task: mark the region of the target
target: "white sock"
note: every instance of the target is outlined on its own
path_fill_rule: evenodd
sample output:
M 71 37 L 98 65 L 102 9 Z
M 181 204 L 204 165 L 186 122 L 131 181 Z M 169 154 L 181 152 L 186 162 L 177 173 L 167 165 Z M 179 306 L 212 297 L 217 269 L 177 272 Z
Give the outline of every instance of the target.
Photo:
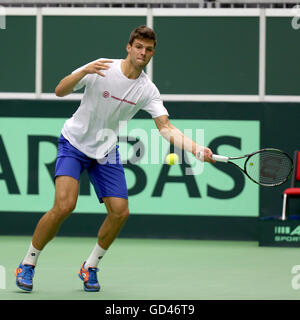
M 86 269 L 90 267 L 97 267 L 100 261 L 104 255 L 106 251 L 106 250 L 102 248 L 96 242 L 96 244 L 90 255 L 87 260 L 84 267 Z
M 27 253 L 23 260 L 22 264 L 28 264 L 36 266 L 37 260 L 41 251 L 33 247 L 32 243 L 31 243 Z

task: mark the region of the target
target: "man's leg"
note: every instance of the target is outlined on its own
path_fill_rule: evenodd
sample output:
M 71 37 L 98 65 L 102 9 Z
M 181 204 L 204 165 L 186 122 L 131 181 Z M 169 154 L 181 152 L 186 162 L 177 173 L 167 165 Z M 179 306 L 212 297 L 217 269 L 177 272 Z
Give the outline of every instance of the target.
M 33 235 L 32 242 L 26 255 L 15 272 L 16 276 L 16 283 L 19 288 L 28 291 L 32 291 L 32 280 L 34 273 L 34 269 L 40 252 L 44 247 L 56 234 L 62 222 L 74 209 L 77 201 L 78 193 L 78 186 L 79 184 L 77 180 L 68 176 L 57 176 L 55 183 L 56 187 L 54 204 L 53 208 L 44 215 L 40 220 L 37 225 Z
M 129 215 L 128 200 L 123 198 L 111 197 L 103 197 L 102 199 L 106 206 L 108 213 L 98 232 L 98 239 L 96 244 L 90 255 L 87 260 L 79 271 L 79 276 L 84 282 L 84 291 L 100 291 L 100 286 L 97 279 L 96 272 L 98 271 L 97 267 L 99 262 L 104 255 L 106 251 L 110 246 L 117 236 L 125 223 Z
M 105 203 L 108 213 L 98 232 L 98 243 L 103 249 L 107 250 L 112 243 L 118 235 L 129 216 L 128 200 L 127 199 L 112 197 L 104 197 L 103 202 Z
M 47 243 L 55 236 L 61 224 L 69 215 L 75 208 L 78 196 L 79 181 L 71 177 L 67 176 L 58 176 L 55 181 L 56 190 L 55 193 L 55 198 L 53 208 L 44 215 L 40 220 L 37 225 L 33 235 L 32 242 L 33 247 L 41 251 Z
M 88 258 L 83 264 L 79 272 L 79 276 L 84 282 L 84 290 L 89 291 L 100 291 L 100 286 L 98 282 L 96 273 L 98 270 L 97 266 L 98 266 L 100 260 L 104 255 L 121 230 L 129 215 L 128 202 L 128 193 L 124 170 L 117 148 L 113 151 L 102 161 L 97 161 L 88 171 L 90 179 L 93 185 L 100 203 L 104 202 L 108 213 L 100 228 L 99 228 L 97 241 L 91 253 Z
M 108 214 L 99 229 L 97 243 L 89 257 L 86 262 L 86 268 L 91 267 L 97 267 L 98 263 L 117 236 L 125 223 L 129 215 L 128 200 L 126 199 L 114 197 L 103 197 L 102 199 L 106 206 Z

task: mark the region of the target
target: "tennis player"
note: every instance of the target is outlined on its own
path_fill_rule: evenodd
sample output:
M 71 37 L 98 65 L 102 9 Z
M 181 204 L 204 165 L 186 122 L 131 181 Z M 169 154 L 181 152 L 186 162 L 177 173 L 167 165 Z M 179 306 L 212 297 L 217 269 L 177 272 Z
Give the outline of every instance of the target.
M 72 117 L 64 123 L 58 143 L 58 150 L 55 174 L 55 195 L 54 204 L 50 211 L 44 214 L 36 226 L 28 252 L 16 270 L 16 283 L 19 288 L 32 292 L 34 271 L 40 253 L 48 242 L 54 238 L 61 224 L 75 208 L 78 195 L 80 175 L 86 169 L 93 185 L 100 203 L 104 203 L 107 210 L 107 215 L 98 232 L 96 244 L 78 272 L 85 291 L 100 291 L 97 275 L 99 262 L 121 230 L 129 215 L 128 202 L 128 195 L 124 172 L 118 151 L 117 138 L 121 123 L 128 121 L 140 110 L 144 110 L 150 114 L 162 136 L 172 144 L 196 155 L 201 150 L 204 155 L 204 161 L 213 162 L 211 150 L 202 146 L 191 140 L 170 123 L 167 110 L 164 106 L 157 88 L 143 70 L 155 53 L 156 36 L 153 30 L 145 26 L 141 26 L 132 31 L 126 49 L 128 53 L 126 59 L 99 59 L 81 67 L 61 80 L 55 91 L 57 96 L 62 97 L 85 87 L 84 94 L 79 107 Z

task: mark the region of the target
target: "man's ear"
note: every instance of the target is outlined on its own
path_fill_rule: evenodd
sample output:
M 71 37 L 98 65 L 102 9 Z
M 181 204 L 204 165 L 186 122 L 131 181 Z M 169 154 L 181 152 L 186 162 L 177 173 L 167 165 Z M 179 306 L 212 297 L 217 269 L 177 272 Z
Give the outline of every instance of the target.
M 126 46 L 126 51 L 129 53 L 131 49 L 131 45 L 128 43 Z

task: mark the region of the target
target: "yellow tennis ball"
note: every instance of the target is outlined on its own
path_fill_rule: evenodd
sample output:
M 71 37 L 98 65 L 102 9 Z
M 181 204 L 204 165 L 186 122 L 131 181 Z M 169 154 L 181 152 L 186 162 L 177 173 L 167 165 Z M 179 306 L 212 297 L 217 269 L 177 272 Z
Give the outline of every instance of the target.
M 172 154 L 168 154 L 165 159 L 165 162 L 169 165 L 174 165 L 178 163 L 179 158 L 177 154 L 175 153 L 170 153 Z

